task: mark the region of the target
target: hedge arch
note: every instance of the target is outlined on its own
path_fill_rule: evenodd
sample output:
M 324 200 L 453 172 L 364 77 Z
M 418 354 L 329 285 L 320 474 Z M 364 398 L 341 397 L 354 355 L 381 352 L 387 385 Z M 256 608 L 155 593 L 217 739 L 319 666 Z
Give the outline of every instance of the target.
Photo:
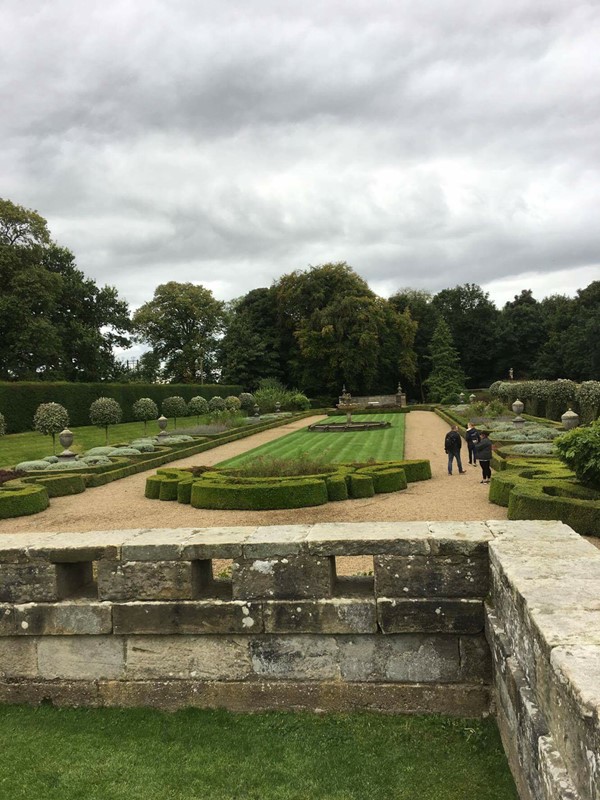
M 342 464 L 334 471 L 315 475 L 272 477 L 242 477 L 237 469 L 209 469 L 194 477 L 192 471 L 172 468 L 162 469 L 146 480 L 145 494 L 146 498 L 188 503 L 197 508 L 240 510 L 268 510 L 305 507 L 354 498 L 370 497 L 377 493 L 405 490 L 408 482 L 431 478 L 430 461 L 413 460 L 367 464 Z

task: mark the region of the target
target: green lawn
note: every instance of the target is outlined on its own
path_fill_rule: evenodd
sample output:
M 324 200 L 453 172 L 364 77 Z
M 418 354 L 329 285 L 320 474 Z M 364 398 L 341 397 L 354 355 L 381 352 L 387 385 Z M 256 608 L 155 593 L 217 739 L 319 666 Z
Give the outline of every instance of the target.
M 42 458 L 52 454 L 52 438 L 33 431 L 0 437 L 0 467 L 5 468 L 22 461 Z M 80 453 L 93 447 L 105 445 L 105 429 L 92 426 L 70 428 L 76 437 L 70 450 Z M 144 436 L 144 422 L 133 422 L 116 425 L 109 427 L 109 440 L 111 444 L 122 443 Z M 190 428 L 197 424 L 196 416 L 185 418 L 177 418 L 177 429 L 174 428 L 174 420 L 169 420 L 167 431 L 173 433 L 179 429 Z M 147 435 L 155 435 L 160 432 L 156 421 L 150 421 L 147 425 Z M 63 450 L 56 437 L 57 454 Z
M 321 456 L 331 463 L 354 461 L 363 461 L 372 458 L 378 461 L 390 461 L 403 459 L 404 455 L 405 414 L 388 414 L 382 413 L 374 415 L 353 415 L 353 420 L 360 421 L 386 420 L 390 422 L 393 427 L 379 430 L 348 432 L 310 432 L 306 429 L 295 432 L 223 462 L 219 465 L 237 466 L 247 460 L 260 456 L 271 456 L 279 458 L 293 458 L 305 454 L 314 457 Z M 334 417 L 331 421 L 342 421 L 343 418 Z
M 15 800 L 197 800 L 396 800 L 518 800 L 494 721 L 429 717 L 383 716 L 370 714 L 324 715 L 277 713 L 248 715 L 190 709 L 172 715 L 145 709 L 72 709 L 0 707 L 0 795 Z

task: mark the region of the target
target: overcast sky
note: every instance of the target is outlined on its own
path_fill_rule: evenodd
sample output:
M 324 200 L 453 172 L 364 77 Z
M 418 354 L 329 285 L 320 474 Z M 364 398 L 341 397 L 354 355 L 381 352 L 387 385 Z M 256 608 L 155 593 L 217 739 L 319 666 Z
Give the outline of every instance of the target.
M 344 259 L 378 292 L 386 296 L 403 286 L 437 290 L 471 281 L 482 285 L 499 305 L 526 287 L 539 298 L 554 292 L 571 293 L 600 278 L 600 1 L 591 0 L 305 0 L 301 3 L 264 0 L 3 0 L 0 6 L 0 196 L 36 210 L 48 220 L 53 237 L 75 253 L 79 267 L 100 284 L 113 284 L 133 308 L 150 299 L 156 286 L 169 280 L 200 282 L 221 299 L 231 299 L 295 269 Z

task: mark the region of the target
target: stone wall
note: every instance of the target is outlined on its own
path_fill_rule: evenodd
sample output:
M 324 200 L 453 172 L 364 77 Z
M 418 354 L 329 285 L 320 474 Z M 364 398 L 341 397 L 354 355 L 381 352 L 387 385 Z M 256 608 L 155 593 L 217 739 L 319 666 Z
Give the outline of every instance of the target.
M 323 710 L 369 709 L 401 713 L 432 712 L 477 716 L 495 710 L 507 755 L 523 800 L 600 800 L 600 552 L 568 528 L 557 522 L 507 521 L 482 523 L 372 523 L 277 527 L 117 531 L 74 534 L 17 534 L 0 537 L 0 702 L 130 706 L 148 705 L 171 710 L 188 705 L 246 710 L 281 708 Z M 344 556 L 372 556 L 373 574 L 350 579 L 341 574 Z M 224 560 L 231 561 L 231 577 L 223 577 Z
M 90 705 L 223 706 L 232 709 L 298 708 L 340 710 L 364 708 L 398 712 L 437 712 L 466 715 L 487 714 L 490 704 L 491 660 L 484 634 L 483 600 L 488 590 L 488 528 L 478 524 L 402 523 L 211 529 L 143 530 L 36 536 L 17 534 L 0 538 L 0 702 L 51 702 Z M 340 556 L 371 555 L 374 574 L 351 579 L 340 575 Z M 220 577 L 224 559 L 231 559 L 231 580 Z
M 486 629 L 493 656 L 498 725 L 522 800 L 600 800 L 600 551 L 559 522 L 516 521 L 488 523 L 494 538 L 490 545 L 491 590 L 486 613 Z
M 362 406 L 370 407 L 377 406 L 406 406 L 406 396 L 403 392 L 402 394 L 388 395 L 356 396 L 352 398 L 352 402 Z

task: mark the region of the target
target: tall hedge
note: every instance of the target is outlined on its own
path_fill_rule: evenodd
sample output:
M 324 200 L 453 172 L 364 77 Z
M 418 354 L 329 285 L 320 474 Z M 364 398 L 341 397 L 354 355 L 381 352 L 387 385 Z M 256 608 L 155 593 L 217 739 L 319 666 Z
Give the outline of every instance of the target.
M 115 399 L 123 410 L 123 422 L 136 421 L 132 411 L 133 403 L 141 397 L 149 397 L 160 406 L 163 399 L 174 394 L 182 396 L 188 402 L 193 396 L 203 396 L 208 400 L 212 397 L 218 395 L 222 397 L 239 394 L 243 388 L 238 385 L 159 384 L 129 383 L 125 384 L 109 383 L 86 383 L 40 382 L 0 382 L 0 409 L 6 420 L 8 434 L 32 430 L 33 418 L 37 407 L 42 403 L 56 402 L 65 407 L 69 414 L 70 425 L 75 427 L 89 425 L 89 409 L 92 402 L 102 396 Z

